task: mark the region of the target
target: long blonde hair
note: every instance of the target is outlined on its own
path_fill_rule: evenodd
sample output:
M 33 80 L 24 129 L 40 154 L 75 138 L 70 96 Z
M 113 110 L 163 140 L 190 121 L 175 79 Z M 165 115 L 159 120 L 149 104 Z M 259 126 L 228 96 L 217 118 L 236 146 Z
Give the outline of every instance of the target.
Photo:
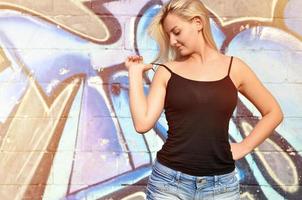
M 200 0 L 171 0 L 162 6 L 160 11 L 155 15 L 147 29 L 148 35 L 155 40 L 159 47 L 159 51 L 156 57 L 153 62 L 157 61 L 162 62 L 171 61 L 175 60 L 178 56 L 174 49 L 172 49 L 169 43 L 169 39 L 163 28 L 163 21 L 168 14 L 171 13 L 175 14 L 184 19 L 189 21 L 197 16 L 201 18 L 204 24 L 203 26 L 202 33 L 204 37 L 206 43 L 213 49 L 217 50 L 217 48 L 212 35 L 211 32 L 209 17 L 210 13 Z

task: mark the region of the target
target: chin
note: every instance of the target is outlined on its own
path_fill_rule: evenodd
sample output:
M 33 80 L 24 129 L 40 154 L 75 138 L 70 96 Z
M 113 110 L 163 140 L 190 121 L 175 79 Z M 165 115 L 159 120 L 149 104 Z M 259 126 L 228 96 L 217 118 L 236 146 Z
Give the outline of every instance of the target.
M 183 51 L 179 51 L 179 55 L 182 55 L 180 56 L 185 57 L 193 53 L 191 52 L 190 52 L 182 50 Z

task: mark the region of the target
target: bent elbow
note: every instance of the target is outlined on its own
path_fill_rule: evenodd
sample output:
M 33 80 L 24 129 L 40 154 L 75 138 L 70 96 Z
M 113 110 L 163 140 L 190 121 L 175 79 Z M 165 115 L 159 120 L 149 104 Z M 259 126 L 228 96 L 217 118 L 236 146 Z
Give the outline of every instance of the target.
M 141 127 L 135 126 L 135 131 L 140 134 L 144 134 L 145 133 L 149 131 L 144 128 L 140 126 Z
M 279 113 L 278 111 L 276 115 L 278 116 L 278 120 L 280 124 L 282 122 L 284 118 L 284 115 L 281 109 L 280 111 L 279 109 Z
M 280 120 L 281 123 L 284 119 L 284 115 L 281 111 Z
M 279 113 L 280 121 L 282 122 L 284 118 L 284 114 L 281 108 L 280 107 Z
M 147 120 L 144 121 L 136 124 L 135 127 L 136 132 L 141 133 L 139 134 L 144 134 L 151 130 L 153 127 Z
M 135 129 L 137 133 L 142 134 L 143 134 L 145 133 L 146 132 L 139 129 Z

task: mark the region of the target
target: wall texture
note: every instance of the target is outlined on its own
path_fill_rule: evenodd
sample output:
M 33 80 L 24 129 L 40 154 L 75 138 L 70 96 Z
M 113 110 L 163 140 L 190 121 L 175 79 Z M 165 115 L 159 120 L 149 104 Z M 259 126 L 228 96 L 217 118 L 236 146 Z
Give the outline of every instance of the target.
M 151 165 L 166 136 L 167 124 L 163 113 L 153 129 L 143 135 L 135 133 L 129 109 L 128 84 L 128 73 L 122 64 L 128 55 L 137 54 L 144 56 L 144 61 L 149 62 L 155 56 L 156 45 L 146 34 L 146 27 L 154 14 L 158 12 L 162 2 L 155 0 L 90 0 L 0 0 L 0 200 L 39 199 L 47 200 L 60 199 L 111 199 L 136 200 L 145 198 L 144 192 L 147 179 L 151 171 Z M 212 31 L 217 45 L 224 53 L 242 58 L 247 63 L 276 98 L 284 111 L 285 119 L 265 142 L 244 158 L 235 162 L 240 176 L 242 199 L 302 199 L 301 177 L 302 173 L 302 83 L 302 0 L 203 0 L 207 7 L 214 15 L 211 21 Z M 230 141 L 239 142 L 250 132 L 261 117 L 257 109 L 243 96 L 239 94 L 238 104 L 230 123 Z M 149 70 L 144 78 L 146 95 L 153 76 L 153 71 Z

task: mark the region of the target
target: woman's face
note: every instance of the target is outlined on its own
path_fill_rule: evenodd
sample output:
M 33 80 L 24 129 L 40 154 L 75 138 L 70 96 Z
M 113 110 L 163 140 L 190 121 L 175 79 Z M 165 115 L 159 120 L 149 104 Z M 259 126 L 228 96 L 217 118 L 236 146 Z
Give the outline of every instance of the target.
M 199 43 L 201 32 L 198 31 L 201 30 L 202 26 L 201 20 L 197 18 L 197 21 L 195 17 L 194 20 L 190 21 L 185 20 L 174 14 L 170 13 L 165 17 L 165 18 L 163 22 L 164 31 L 168 36 L 170 44 L 180 55 L 185 56 L 192 53 L 197 49 L 197 45 L 199 44 L 200 46 L 200 41 Z

